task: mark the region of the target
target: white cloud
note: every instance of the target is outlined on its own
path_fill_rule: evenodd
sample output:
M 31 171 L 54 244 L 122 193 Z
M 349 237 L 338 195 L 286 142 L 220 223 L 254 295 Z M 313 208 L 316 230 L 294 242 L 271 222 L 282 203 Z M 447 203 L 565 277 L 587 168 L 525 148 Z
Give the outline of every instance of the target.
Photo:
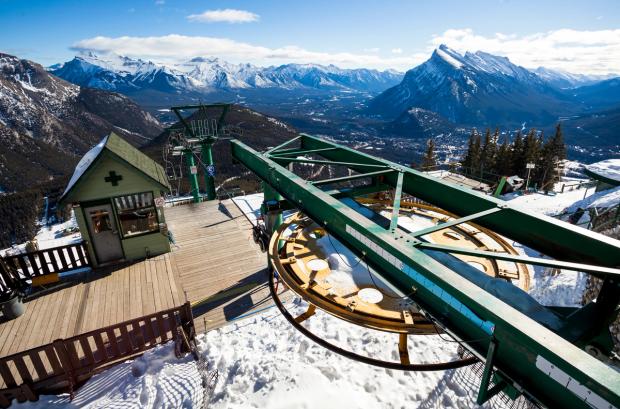
M 485 36 L 477 34 L 471 29 L 451 29 L 431 38 L 424 49 L 412 54 L 398 52 L 399 48 L 392 49 L 392 56 L 382 57 L 376 53 L 380 50 L 373 48 L 364 49 L 362 53 L 340 52 L 332 53 L 308 50 L 294 45 L 272 48 L 224 38 L 197 36 L 187 36 L 175 34 L 152 37 L 135 37 L 127 36 L 111 38 L 102 36 L 81 40 L 72 47 L 77 50 L 90 50 L 102 53 L 111 52 L 132 57 L 147 58 L 157 62 L 177 62 L 198 56 L 218 57 L 231 62 L 248 62 L 258 65 L 269 65 L 289 63 L 306 63 L 333 64 L 346 68 L 364 67 L 381 69 L 392 68 L 405 71 L 428 59 L 433 49 L 443 43 L 460 52 L 480 50 L 494 54 L 505 56 L 515 63 L 530 68 L 541 66 L 575 73 L 594 74 L 620 73 L 620 29 L 591 31 L 563 29 L 521 36 L 501 33 Z
M 364 47 L 363 52 L 370 53 L 376 53 L 380 51 L 380 48 L 376 47 L 371 47 L 373 48 L 365 48 Z
M 402 54 L 403 52 L 402 48 L 395 48 L 391 50 L 392 53 L 397 54 Z
M 122 55 L 133 57 L 147 58 L 157 62 L 177 62 L 198 56 L 218 57 L 231 62 L 248 62 L 259 65 L 269 65 L 289 63 L 305 63 L 334 64 L 344 68 L 354 68 L 361 67 L 382 69 L 391 68 L 406 70 L 422 62 L 429 57 L 427 53 L 422 54 L 406 55 L 385 58 L 375 54 L 358 54 L 346 52 L 331 53 L 312 51 L 292 45 L 275 48 L 265 47 L 223 38 L 171 34 L 166 36 L 148 37 L 136 37 L 126 36 L 113 38 L 101 36 L 82 40 L 74 44 L 72 48 L 78 51 L 93 51 L 101 53 L 113 52 Z
M 429 45 L 429 50 L 443 43 L 460 52 L 481 50 L 489 53 L 508 57 L 514 63 L 530 68 L 535 68 L 541 66 L 575 73 L 596 74 L 620 73 L 620 29 L 600 30 L 589 31 L 585 30 L 561 29 L 521 36 L 498 33 L 490 36 L 477 35 L 472 29 L 466 29 L 452 29 L 432 38 Z
M 254 22 L 259 20 L 259 15 L 245 10 L 229 9 L 219 9 L 215 10 L 208 10 L 200 14 L 194 14 L 187 16 L 187 20 L 194 22 L 205 22 L 210 23 L 214 22 L 243 23 Z

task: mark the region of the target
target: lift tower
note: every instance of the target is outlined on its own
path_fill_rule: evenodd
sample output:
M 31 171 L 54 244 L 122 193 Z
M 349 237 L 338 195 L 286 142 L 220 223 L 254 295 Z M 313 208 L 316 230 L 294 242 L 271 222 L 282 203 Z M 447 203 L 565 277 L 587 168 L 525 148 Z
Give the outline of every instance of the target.
M 170 108 L 178 118 L 183 127 L 183 132 L 179 133 L 179 138 L 174 139 L 173 154 L 184 155 L 189 172 L 189 181 L 194 202 L 198 203 L 201 199 L 198 182 L 198 167 L 204 167 L 205 193 L 206 200 L 212 200 L 216 199 L 215 178 L 216 170 L 212 150 L 213 145 L 225 131 L 224 120 L 230 108 L 230 104 L 221 103 L 205 104 L 178 106 Z M 212 117 L 212 111 L 221 110 L 217 118 Z M 189 117 L 185 118 L 181 113 L 190 111 Z M 201 166 L 197 166 L 195 158 L 199 161 Z

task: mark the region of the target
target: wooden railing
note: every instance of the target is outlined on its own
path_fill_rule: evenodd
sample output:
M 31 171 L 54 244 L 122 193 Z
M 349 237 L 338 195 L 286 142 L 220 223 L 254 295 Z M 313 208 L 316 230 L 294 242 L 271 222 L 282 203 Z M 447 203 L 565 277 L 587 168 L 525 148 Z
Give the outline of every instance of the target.
M 0 358 L 0 407 L 7 408 L 14 398 L 20 402 L 37 400 L 39 395 L 46 393 L 73 392 L 74 387 L 105 367 L 117 362 L 142 353 L 147 350 L 170 340 L 179 342 L 183 351 L 189 352 L 189 341 L 194 339 L 195 333 L 190 303 L 184 305 L 78 335 L 67 339 L 57 340 L 52 343 Z
M 61 273 L 91 266 L 87 250 L 84 242 L 82 242 L 41 250 L 3 257 L 0 266 L 0 292 L 5 292 L 15 288 L 17 284 L 16 280 L 21 282 L 45 275 Z

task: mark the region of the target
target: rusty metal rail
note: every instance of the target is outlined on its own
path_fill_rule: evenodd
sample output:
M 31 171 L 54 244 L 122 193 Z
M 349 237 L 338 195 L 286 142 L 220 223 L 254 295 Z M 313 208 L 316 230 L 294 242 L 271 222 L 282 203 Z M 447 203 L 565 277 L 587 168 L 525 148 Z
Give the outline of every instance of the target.
M 143 353 L 147 350 L 170 340 L 175 340 L 184 352 L 188 352 L 195 333 L 191 306 L 188 302 L 183 305 L 85 333 L 66 339 L 61 339 L 45 345 L 0 358 L 0 407 L 7 408 L 15 398 L 19 402 L 37 400 L 40 394 L 66 392 L 73 393 L 74 388 L 102 369 L 118 362 Z

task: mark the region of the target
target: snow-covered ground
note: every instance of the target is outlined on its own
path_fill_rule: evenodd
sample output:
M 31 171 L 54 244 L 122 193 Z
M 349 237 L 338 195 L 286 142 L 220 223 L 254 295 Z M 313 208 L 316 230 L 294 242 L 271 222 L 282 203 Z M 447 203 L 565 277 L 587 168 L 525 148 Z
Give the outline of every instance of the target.
M 593 173 L 604 177 L 610 179 L 620 182 L 620 159 L 610 159 L 591 164 L 586 166 L 587 170 Z
M 53 224 L 49 226 L 41 226 L 35 238 L 40 250 L 71 244 L 81 241 L 81 234 L 77 230 L 73 233 L 68 233 L 69 230 L 77 229 L 77 223 L 73 211 L 71 211 L 71 216 L 68 221 L 61 223 Z M 5 249 L 0 249 L 0 256 L 3 256 L 21 253 L 25 251 L 26 244 L 22 243 Z
M 318 346 L 291 327 L 276 309 L 272 309 L 198 336 L 198 342 L 210 368 L 219 370 L 219 379 L 209 406 L 214 409 L 229 408 L 473 408 L 479 380 L 468 369 L 440 372 L 405 372 L 376 368 L 344 358 Z M 144 407 L 200 407 L 202 400 L 200 377 L 190 357 L 179 360 L 173 357 L 173 344 L 167 344 L 147 353 L 136 361 L 124 363 L 92 378 L 79 391 L 71 404 L 66 396 L 48 396 L 35 403 L 25 403 L 20 406 L 37 408 L 72 407 L 109 408 Z M 354 326 L 319 311 L 303 324 L 328 341 L 365 355 L 398 361 L 397 336 Z M 553 275 L 544 268 L 532 268 L 531 295 L 545 305 L 579 306 L 585 285 L 585 274 L 566 271 Z M 456 358 L 456 345 L 433 335 L 410 337 L 409 350 L 413 362 L 426 362 Z M 561 211 L 584 197 L 584 189 L 551 196 L 536 194 L 511 198 L 511 202 L 529 210 L 551 214 Z M 328 261 L 335 274 L 363 274 L 348 266 L 354 266 L 357 260 L 353 254 L 342 249 L 336 241 L 323 241 L 319 244 L 329 254 Z M 256 219 L 262 195 L 251 195 L 234 199 L 246 212 Z M 307 308 L 301 301 L 295 300 L 287 305 L 295 316 Z M 524 254 L 538 256 L 534 251 L 515 242 L 514 247 Z M 502 407 L 498 402 L 492 402 L 485 407 Z M 333 245 L 337 246 L 340 254 L 332 254 Z
M 584 199 L 574 203 L 567 208 L 567 212 L 573 212 L 579 209 L 597 208 L 602 209 L 611 208 L 620 204 L 620 187 L 614 188 L 598 192 L 588 196 Z
M 595 188 L 582 188 L 558 193 L 547 194 L 537 193 L 533 193 L 524 195 L 520 194 L 511 193 L 503 196 L 504 199 L 509 201 L 511 205 L 516 205 L 527 210 L 551 216 L 557 215 L 574 203 L 587 197 L 595 193 Z
M 235 197 L 233 200 L 250 219 L 255 224 L 260 214 L 260 208 L 262 204 L 263 200 L 263 193 L 257 193 L 248 195 Z

